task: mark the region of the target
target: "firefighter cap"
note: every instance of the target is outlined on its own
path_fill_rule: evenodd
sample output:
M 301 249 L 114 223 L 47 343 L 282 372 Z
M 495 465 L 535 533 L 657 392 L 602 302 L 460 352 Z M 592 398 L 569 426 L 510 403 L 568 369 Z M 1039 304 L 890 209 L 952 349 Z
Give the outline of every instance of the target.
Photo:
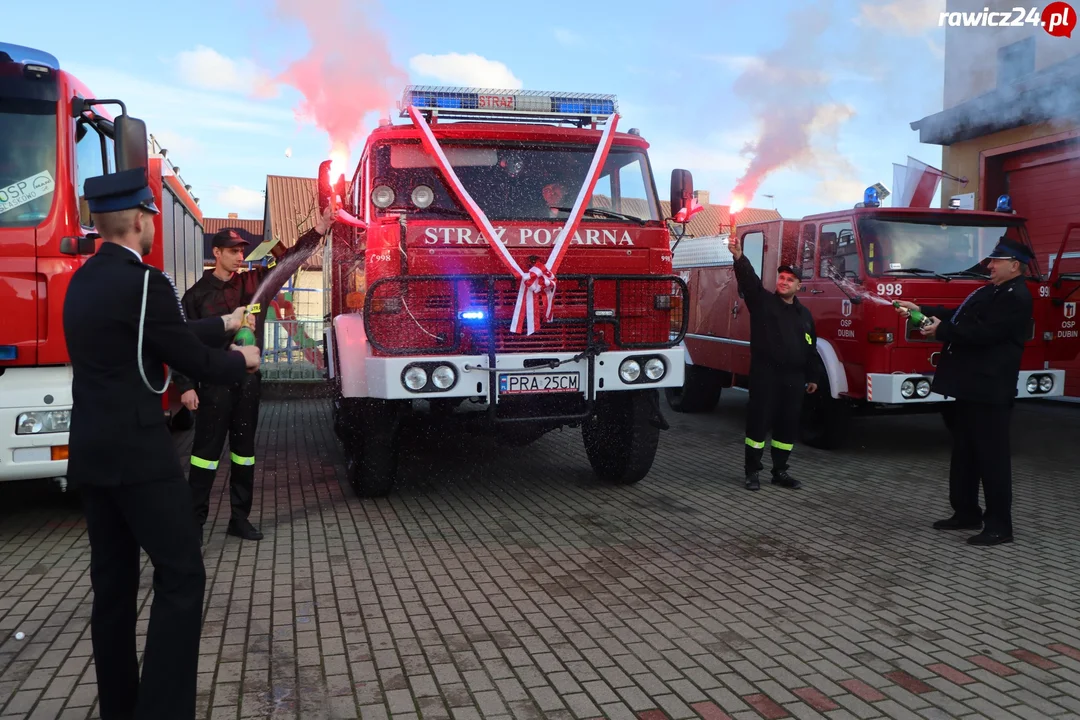
M 1029 248 L 1024 244 L 1003 236 L 994 249 L 987 257 L 987 259 L 1009 259 L 1016 260 L 1026 265 L 1031 263 L 1034 259 L 1034 256 Z
M 212 239 L 212 247 L 221 248 L 228 248 L 248 245 L 248 242 L 242 238 L 236 230 L 229 228 L 220 231 L 215 234 Z
M 134 168 L 128 170 L 87 178 L 84 185 L 84 196 L 92 213 L 107 213 L 139 208 L 154 214 L 160 214 L 155 202 L 153 194 L 149 186 L 146 168 Z
M 792 275 L 798 279 L 801 282 L 802 279 L 800 271 L 792 266 L 787 264 L 783 264 L 779 266 L 777 271 L 778 275 L 781 273 L 787 273 Z

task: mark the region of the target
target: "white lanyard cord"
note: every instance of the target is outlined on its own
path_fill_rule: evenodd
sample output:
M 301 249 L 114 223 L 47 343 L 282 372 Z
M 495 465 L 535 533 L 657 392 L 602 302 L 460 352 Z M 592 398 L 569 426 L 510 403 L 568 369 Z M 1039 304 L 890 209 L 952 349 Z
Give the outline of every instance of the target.
M 156 394 L 161 395 L 165 393 L 171 381 L 171 366 L 167 370 L 167 375 L 164 387 L 160 390 L 155 390 L 150 384 L 144 372 L 142 357 L 142 352 L 148 287 L 148 283 L 150 271 L 148 269 L 144 275 L 144 280 L 140 315 L 139 320 L 138 333 L 137 362 L 140 375 L 145 386 L 152 392 Z

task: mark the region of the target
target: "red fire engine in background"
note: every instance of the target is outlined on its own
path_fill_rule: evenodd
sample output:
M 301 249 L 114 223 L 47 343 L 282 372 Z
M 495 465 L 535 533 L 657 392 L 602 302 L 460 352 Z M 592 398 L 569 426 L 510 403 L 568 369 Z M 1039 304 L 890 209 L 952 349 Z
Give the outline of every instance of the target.
M 929 390 L 941 343 L 924 337 L 896 313 L 891 301 L 902 300 L 955 308 L 989 277 L 981 262 L 1004 236 L 1030 245 L 1024 218 L 1012 213 L 1007 195 L 1000 198 L 997 211 L 881 207 L 872 188 L 855 208 L 789 220 L 777 220 L 737 226 L 736 232 L 744 250 L 768 290 L 773 291 L 779 264 L 799 266 L 804 277 L 798 298 L 813 314 L 827 380 L 817 393 L 806 397 L 802 426 L 803 441 L 816 447 L 835 448 L 843 443 L 851 416 L 858 414 L 937 411 L 946 399 Z M 689 284 L 691 299 L 685 343 L 685 384 L 667 391 L 668 403 L 679 412 L 703 412 L 714 408 L 724 387 L 748 386 L 750 363 L 750 320 L 731 267 L 726 236 L 684 239 L 674 248 L 674 268 Z M 1017 384 L 1018 399 L 1063 396 L 1065 371 L 1054 367 L 1080 354 L 1075 322 L 1080 274 L 1066 271 L 1061 261 L 1046 275 L 1036 264 L 1029 268 L 1028 284 L 1033 300 L 1033 318 Z M 1080 225 L 1069 225 L 1056 257 L 1062 258 L 1069 239 L 1080 240 Z
M 410 86 L 401 101 L 402 124 L 383 123 L 368 138 L 344 204 L 362 227 L 338 226 L 325 251 L 332 297 L 326 341 L 329 378 L 335 392 L 335 429 L 350 453 L 349 480 L 360 496 L 383 495 L 394 486 L 400 427 L 420 415 L 481 424 L 509 443 L 526 445 L 556 427 L 582 426 L 587 456 L 599 478 L 622 484 L 639 481 L 650 470 L 663 424 L 658 389 L 682 386 L 685 283 L 672 274 L 669 230 L 657 196 L 644 141 L 636 129 L 616 133 L 617 107 L 614 96 Z M 687 171 L 673 172 L 673 214 L 690 203 L 692 181 Z M 329 178 L 320 174 L 321 207 L 330 201 Z M 343 176 L 335 191 L 345 195 Z
M 71 402 L 71 373 L 62 324 L 63 297 L 73 272 L 101 246 L 81 192 L 85 178 L 134 167 L 146 167 L 160 215 L 155 219 L 156 242 L 145 262 L 168 272 L 181 290 L 195 282 L 202 269 L 202 215 L 197 205 L 170 168 L 159 157 L 149 158 L 145 124 L 129 116 L 122 101 L 96 98 L 79 79 L 61 69 L 55 56 L 35 49 L 0 43 L 0 340 L 0 480 L 55 478 L 66 489 L 67 445 Z M 191 422 L 172 389 L 163 399 L 163 411 L 173 416 L 174 426 Z M 118 104 L 123 113 L 114 118 L 103 107 Z

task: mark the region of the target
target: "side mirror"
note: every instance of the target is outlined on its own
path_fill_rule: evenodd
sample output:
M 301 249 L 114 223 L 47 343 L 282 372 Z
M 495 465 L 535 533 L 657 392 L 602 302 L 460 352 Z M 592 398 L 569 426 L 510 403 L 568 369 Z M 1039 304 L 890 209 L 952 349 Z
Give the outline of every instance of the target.
M 670 212 L 672 216 L 676 215 L 679 211 L 689 207 L 693 198 L 693 182 L 692 175 L 688 170 L 680 169 L 673 169 L 671 175 L 670 204 Z
M 121 171 L 137 168 L 148 168 L 148 146 L 146 125 L 143 121 L 122 113 L 114 122 L 114 135 L 116 170 Z

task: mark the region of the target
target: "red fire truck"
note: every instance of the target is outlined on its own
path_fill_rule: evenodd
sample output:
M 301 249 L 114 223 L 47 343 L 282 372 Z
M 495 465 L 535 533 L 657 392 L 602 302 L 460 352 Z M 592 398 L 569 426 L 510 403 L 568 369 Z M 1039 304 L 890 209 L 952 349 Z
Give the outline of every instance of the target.
M 681 387 L 686 286 L 671 270 L 670 233 L 658 201 L 644 140 L 636 129 L 618 133 L 617 101 L 614 96 L 410 86 L 400 102 L 402 123 L 385 122 L 369 136 L 345 204 L 360 227 L 338 227 L 325 252 L 332 297 L 326 341 L 329 377 L 335 393 L 335 428 L 351 456 L 349 479 L 361 497 L 389 493 L 395 480 L 400 427 L 419 416 L 483 425 L 508 443 L 526 445 L 554 428 L 582 426 L 587 457 L 599 478 L 618 484 L 635 483 L 649 473 L 664 420 L 659 407 L 659 388 Z M 681 169 L 672 175 L 673 213 L 690 204 L 692 179 Z M 320 206 L 329 202 L 330 179 L 322 176 Z
M 946 399 L 929 390 L 941 343 L 924 337 L 896 313 L 891 301 L 903 300 L 955 308 L 989 277 L 981 262 L 1004 236 L 1030 245 L 1023 217 L 1012 213 L 1007 195 L 1000 198 L 997 211 L 881 207 L 871 189 L 864 200 L 852 209 L 816 215 L 797 220 L 777 220 L 737 226 L 736 235 L 767 289 L 774 290 L 778 265 L 787 263 L 800 268 L 804 278 L 798 299 L 812 312 L 819 340 L 817 346 L 827 374 L 827 383 L 805 401 L 802 429 L 804 443 L 832 449 L 842 445 L 851 416 L 859 414 L 937 411 Z M 666 391 L 669 404 L 679 412 L 704 412 L 714 408 L 724 387 L 748 387 L 750 320 L 734 276 L 727 235 L 683 240 L 674 248 L 674 268 L 689 285 L 691 298 L 685 345 L 685 385 Z M 1074 328 L 1080 274 L 1063 272 L 1059 261 L 1048 275 L 1033 265 L 1027 281 L 1033 300 L 1033 318 L 1018 380 L 1018 398 L 1045 398 L 1063 395 L 1064 371 L 1050 367 L 1077 357 L 1080 347 Z M 1061 258 L 1069 239 L 1080 240 L 1080 225 L 1070 225 L 1056 257 Z
M 160 215 L 155 219 L 156 241 L 146 262 L 170 273 L 180 289 L 194 283 L 202 269 L 202 216 L 197 205 L 169 167 L 160 157 L 149 158 L 145 125 L 127 114 L 123 102 L 97 98 L 49 53 L 0 42 L 0 322 L 0 480 L 54 478 L 66 489 L 67 444 L 71 397 L 71 371 L 63 332 L 62 311 L 65 292 L 72 274 L 100 245 L 81 191 L 86 177 L 146 165 Z M 186 424 L 191 418 L 180 412 L 179 396 L 171 392 L 163 398 L 163 410 Z M 114 118 L 103 108 L 107 105 L 119 105 L 123 113 Z

